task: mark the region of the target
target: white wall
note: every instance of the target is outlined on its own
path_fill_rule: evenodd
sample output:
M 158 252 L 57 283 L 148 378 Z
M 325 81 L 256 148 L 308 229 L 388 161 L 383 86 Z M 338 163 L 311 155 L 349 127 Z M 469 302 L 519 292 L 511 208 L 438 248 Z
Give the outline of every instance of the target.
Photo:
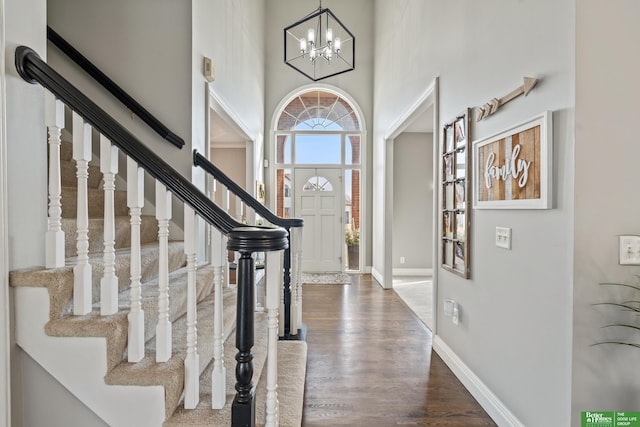
M 202 62 L 204 57 L 212 58 L 215 68 L 215 81 L 210 84 L 212 90 L 237 123 L 255 143 L 254 148 L 259 155 L 255 159 L 255 171 L 262 164 L 263 140 L 264 101 L 265 83 L 264 0 L 194 0 L 193 20 L 194 24 L 193 83 L 193 112 L 194 116 L 193 131 L 194 145 L 201 153 L 205 153 L 208 136 L 204 134 L 205 113 L 205 86 L 202 74 Z M 244 177 L 238 182 L 244 185 L 245 181 Z
M 383 212 L 385 145 L 382 139 L 392 125 L 438 75 L 440 126 L 465 109 L 504 95 L 522 83 L 522 76 L 542 77 L 544 81 L 527 97 L 513 101 L 488 120 L 472 125 L 472 139 L 481 138 L 523 121 L 545 110 L 554 110 L 554 208 L 546 211 L 477 210 L 473 212 L 471 235 L 471 280 L 465 280 L 439 268 L 438 307 L 444 298 L 454 298 L 462 308 L 462 324 L 455 326 L 439 312 L 437 334 L 524 425 L 539 426 L 540 409 L 556 425 L 569 425 L 570 393 L 573 213 L 574 0 L 525 0 L 521 1 L 489 0 L 481 2 L 422 0 L 380 1 L 376 3 L 374 133 L 374 213 Z M 495 226 L 512 227 L 513 245 L 511 252 L 494 247 Z M 383 240 L 374 241 L 373 267 L 384 269 Z M 384 218 L 377 216 L 374 222 L 374 237 L 382 234 Z
M 638 335 L 621 328 L 600 328 L 605 325 L 620 322 L 638 323 L 638 316 L 627 315 L 612 307 L 593 307 L 594 302 L 638 300 L 638 292 L 598 285 L 606 281 L 639 285 L 635 275 L 640 274 L 640 266 L 618 266 L 618 234 L 640 234 L 640 224 L 637 213 L 640 206 L 637 195 L 640 170 L 637 166 L 640 151 L 633 125 L 640 113 L 637 95 L 640 91 L 640 58 L 632 46 L 640 35 L 637 23 L 640 12 L 640 3 L 632 0 L 616 0 L 604 2 L 593 0 L 576 1 L 576 124 L 575 229 L 573 369 L 573 385 L 572 426 L 580 426 L 579 412 L 593 410 L 634 410 L 640 406 L 640 376 L 635 368 L 639 354 L 638 348 L 610 345 L 590 346 L 595 343 L 610 340 L 622 340 L 638 343 Z
M 429 133 L 411 133 L 407 132 L 399 135 L 394 141 L 393 151 L 393 269 L 432 269 L 433 241 L 433 232 L 432 228 L 433 214 L 433 135 Z M 405 257 L 405 264 L 400 264 L 400 257 Z
M 366 167 L 371 170 L 371 139 L 373 88 L 373 0 L 351 0 L 347 2 L 336 0 L 325 0 L 322 4 L 323 8 L 329 8 L 354 35 L 356 39 L 356 57 L 355 70 L 317 82 L 334 86 L 350 94 L 363 112 L 366 129 Z M 292 1 L 288 0 L 269 0 L 266 10 L 266 80 L 265 133 L 266 153 L 274 160 L 272 135 L 270 127 L 276 107 L 290 92 L 313 82 L 286 65 L 283 60 L 283 29 L 317 9 L 319 3 L 315 0 Z M 371 174 L 367 171 L 364 177 L 367 185 L 364 189 L 365 201 L 362 211 L 363 225 L 368 228 L 364 236 L 367 242 L 371 242 Z M 275 170 L 271 168 L 265 171 L 265 181 L 268 185 L 267 197 L 272 198 L 270 192 L 274 185 Z M 371 265 L 370 244 L 365 249 L 364 266 Z

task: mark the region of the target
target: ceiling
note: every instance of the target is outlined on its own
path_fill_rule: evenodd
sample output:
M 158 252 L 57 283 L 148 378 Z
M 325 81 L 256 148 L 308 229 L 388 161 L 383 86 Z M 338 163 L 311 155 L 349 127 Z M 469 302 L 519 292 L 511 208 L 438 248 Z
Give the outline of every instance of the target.
M 432 133 L 434 129 L 433 124 L 433 113 L 434 115 L 433 104 L 428 109 L 424 111 L 421 115 L 415 118 L 403 132 L 413 132 Z
M 236 129 L 230 125 L 212 109 L 210 109 L 210 141 L 212 147 L 218 147 L 233 148 L 237 146 L 237 148 L 245 148 L 245 144 L 246 142 Z

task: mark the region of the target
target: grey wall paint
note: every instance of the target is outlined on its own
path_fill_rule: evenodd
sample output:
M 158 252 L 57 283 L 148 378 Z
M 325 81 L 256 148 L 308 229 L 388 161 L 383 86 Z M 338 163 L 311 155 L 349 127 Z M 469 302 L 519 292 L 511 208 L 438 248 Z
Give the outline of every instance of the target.
M 24 392 L 29 400 L 24 415 L 23 427 L 61 426 L 106 427 L 106 423 L 86 406 L 82 403 L 33 359 L 28 354 L 21 351 L 21 355 L 24 372 Z
M 590 346 L 594 343 L 609 340 L 622 340 L 638 343 L 638 335 L 622 328 L 601 328 L 608 324 L 623 322 L 638 324 L 638 317 L 611 307 L 593 307 L 596 302 L 637 300 L 639 292 L 598 285 L 604 282 L 617 282 L 639 285 L 635 275 L 640 274 L 640 266 L 618 266 L 618 234 L 640 234 L 640 224 L 637 213 L 640 206 L 637 195 L 640 170 L 637 166 L 640 153 L 634 125 L 640 112 L 637 96 L 640 91 L 640 56 L 632 51 L 632 42 L 640 36 L 636 20 L 640 15 L 640 3 L 627 0 L 615 0 L 604 3 L 596 0 L 576 1 L 576 94 L 575 203 L 575 246 L 573 325 L 573 385 L 572 426 L 580 426 L 580 412 L 601 408 L 616 410 L 634 410 L 640 406 L 640 378 L 633 366 L 637 365 L 639 349 L 612 345 Z
M 371 242 L 371 153 L 371 140 L 373 85 L 373 0 L 351 0 L 347 2 L 336 0 L 325 0 L 322 4 L 324 8 L 329 8 L 356 37 L 356 61 L 355 70 L 344 74 L 323 80 L 318 83 L 331 85 L 343 90 L 353 97 L 363 111 L 367 132 L 366 141 L 368 176 L 364 177 L 366 184 L 364 191 L 366 203 L 362 210 L 362 216 L 368 230 L 365 234 L 366 241 Z M 318 2 L 314 0 L 291 1 L 287 0 L 269 0 L 266 10 L 266 40 L 265 129 L 265 143 L 269 144 L 265 152 L 274 160 L 271 127 L 273 116 L 278 105 L 289 93 L 313 82 L 283 63 L 283 29 L 318 8 Z M 267 197 L 276 200 L 270 190 L 274 184 L 275 170 L 271 168 L 264 173 L 267 186 Z M 371 265 L 370 243 L 365 250 L 364 266 Z
M 539 408 L 557 425 L 569 425 L 570 402 L 573 209 L 574 79 L 574 0 L 519 1 L 489 0 L 481 2 L 418 0 L 393 1 L 378 0 L 375 4 L 376 34 L 374 121 L 374 173 L 384 170 L 384 137 L 391 127 L 438 75 L 440 126 L 468 107 L 481 105 L 492 98 L 504 95 L 522 83 L 522 76 L 543 77 L 543 83 L 526 97 L 513 101 L 488 120 L 472 124 L 472 139 L 484 137 L 521 122 L 545 110 L 554 110 L 554 209 L 542 211 L 520 210 L 474 210 L 472 219 L 471 242 L 471 280 L 465 280 L 439 268 L 438 307 L 446 297 L 456 300 L 462 308 L 462 323 L 456 327 L 438 312 L 437 334 L 525 425 L 539 425 Z M 495 226 L 512 227 L 513 250 L 507 251 L 494 247 Z M 384 174 L 374 181 L 374 212 L 382 212 Z M 374 267 L 384 269 L 383 242 L 374 242 Z M 374 221 L 374 236 L 383 233 L 383 223 Z
M 246 189 L 244 184 L 246 175 L 246 150 L 243 148 L 217 148 L 213 147 L 211 151 L 211 161 L 228 176 L 237 183 Z M 230 199 L 230 210 L 232 215 L 236 218 L 236 207 L 235 198 Z M 216 202 L 221 204 L 222 198 L 222 192 L 216 192 Z
M 46 227 L 47 197 L 47 161 L 46 138 L 44 131 L 44 114 L 43 91 L 41 87 L 28 84 L 18 75 L 14 65 L 14 51 L 20 45 L 26 45 L 39 52 L 42 58 L 46 59 L 45 42 L 46 38 L 46 4 L 44 0 L 6 0 L 5 55 L 6 81 L 7 188 L 9 255 L 9 270 L 13 269 L 44 264 L 44 253 L 43 244 Z
M 432 268 L 433 240 L 432 222 L 433 218 L 433 134 L 427 133 L 403 133 L 394 140 L 393 169 L 394 173 L 393 198 L 394 203 L 393 220 L 393 268 L 428 269 Z M 400 257 L 405 257 L 405 264 L 400 264 Z
M 121 0 L 106 2 L 91 0 L 80 2 L 72 0 L 51 0 L 48 4 L 48 24 L 115 81 L 126 91 L 186 142 L 186 146 L 180 150 L 160 138 L 139 119 L 131 117 L 127 109 L 73 65 L 52 46 L 48 49 L 51 64 L 95 100 L 109 113 L 130 129 L 134 134 L 163 158 L 170 159 L 177 170 L 187 176 L 191 174 L 191 159 L 189 154 L 192 146 L 191 110 L 191 53 L 192 45 L 191 2 L 159 1 L 147 0 L 132 2 Z

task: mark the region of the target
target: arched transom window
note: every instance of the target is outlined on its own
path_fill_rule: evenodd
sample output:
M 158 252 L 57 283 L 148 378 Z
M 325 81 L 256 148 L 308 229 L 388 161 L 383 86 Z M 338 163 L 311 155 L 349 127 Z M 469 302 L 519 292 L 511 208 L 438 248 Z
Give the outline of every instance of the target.
M 303 130 L 326 131 L 338 130 L 351 131 L 360 131 L 360 124 L 356 113 L 348 102 L 344 99 L 330 92 L 317 90 L 304 93 L 299 95 L 287 104 L 279 118 L 277 125 L 277 130 L 284 131 Z
M 362 121 L 357 110 L 350 101 L 330 90 L 314 89 L 299 93 L 286 103 L 275 120 L 274 160 L 275 166 L 275 203 L 277 216 L 286 217 L 294 217 L 296 190 L 300 193 L 337 191 L 340 195 L 341 205 L 344 206 L 344 216 L 345 232 L 359 231 L 361 210 L 361 192 L 362 142 L 363 136 Z M 318 174 L 303 183 L 292 183 L 297 168 L 316 170 Z M 324 169 L 341 170 L 341 188 L 336 188 L 336 184 L 332 184 L 321 174 Z M 357 265 L 349 264 L 348 269 L 358 269 Z

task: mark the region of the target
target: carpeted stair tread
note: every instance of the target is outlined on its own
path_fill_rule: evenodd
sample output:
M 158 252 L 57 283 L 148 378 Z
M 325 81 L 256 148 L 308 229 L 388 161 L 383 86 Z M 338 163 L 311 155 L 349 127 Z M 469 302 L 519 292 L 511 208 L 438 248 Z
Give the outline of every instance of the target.
M 278 341 L 278 383 L 277 395 L 279 403 L 279 427 L 299 427 L 302 421 L 302 417 L 306 371 L 307 351 L 307 344 L 303 341 Z M 263 426 L 266 421 L 265 405 L 267 392 L 266 387 L 267 370 L 265 368 L 256 389 L 256 401 L 260 404 L 256 404 L 256 426 Z
M 77 187 L 77 168 L 75 160 L 61 160 L 60 166 L 61 178 L 61 187 Z M 88 188 L 98 189 L 101 185 L 103 176 L 98 165 L 89 164 L 88 169 Z
M 102 218 L 89 218 L 89 253 L 102 253 L 104 249 L 104 219 Z M 117 216 L 114 221 L 115 235 L 115 248 L 118 249 L 131 247 L 131 237 L 130 216 Z M 65 234 L 65 257 L 73 257 L 77 256 L 76 245 L 77 222 L 76 218 L 62 218 L 61 225 L 62 230 Z M 158 235 L 158 221 L 154 216 L 141 216 L 140 234 L 141 244 L 151 243 L 157 241 Z
M 173 355 L 169 362 L 165 364 L 155 362 L 154 340 L 150 340 L 146 346 L 144 359 L 140 362 L 134 363 L 124 362 L 119 364 L 106 375 L 105 380 L 107 384 L 118 385 L 132 385 L 137 386 L 164 385 L 165 391 L 166 417 L 172 414 L 178 405 L 183 388 L 184 380 L 184 361 L 187 349 L 186 342 L 186 314 L 172 324 L 172 333 Z M 198 351 L 202 371 L 213 358 L 213 293 L 198 303 L 197 308 L 198 315 L 197 332 Z M 224 305 L 225 338 L 233 329 L 235 324 L 234 317 L 236 292 L 235 288 L 224 288 L 223 293 Z
M 171 417 L 164 423 L 162 427 L 216 427 L 230 425 L 231 411 L 231 403 L 235 395 L 235 369 L 236 363 L 235 358 L 237 351 L 235 344 L 235 334 L 231 334 L 224 343 L 224 363 L 226 370 L 226 404 L 221 410 L 211 409 L 211 376 L 213 368 L 213 363 L 209 364 L 200 377 L 200 402 L 194 410 L 186 410 L 181 403 Z M 266 360 L 267 340 L 266 313 L 255 313 L 255 328 L 254 346 L 252 350 L 254 356 L 253 363 L 253 382 L 256 383 L 260 377 Z
M 214 321 L 214 303 L 215 293 L 211 293 L 199 302 L 197 308 L 197 342 L 200 366 L 200 373 L 205 369 L 213 357 Z M 235 328 L 236 321 L 235 316 L 235 310 L 237 298 L 237 291 L 236 287 L 225 287 L 223 290 L 223 341 L 227 338 Z M 186 314 L 173 322 L 172 335 L 172 340 L 174 351 L 180 354 L 186 354 L 187 346 L 187 317 Z M 147 351 L 153 351 L 155 344 L 154 339 L 148 341 L 145 347 Z
M 167 362 L 159 363 L 155 361 L 155 352 L 150 352 L 139 362 L 134 363 L 124 362 L 118 365 L 105 376 L 105 383 L 111 385 L 154 386 L 163 386 L 165 391 L 165 417 L 168 417 L 175 409 L 178 405 L 184 384 L 184 357 L 175 353 Z
M 11 271 L 9 277 L 10 286 L 46 287 L 49 291 L 50 297 L 50 319 L 56 319 L 71 312 L 73 284 L 73 268 L 76 258 L 69 258 L 65 267 L 54 269 L 45 269 L 43 266 Z M 141 247 L 141 260 L 142 282 L 148 281 L 158 276 L 158 244 L 148 244 Z M 119 290 L 127 289 L 130 284 L 130 253 L 128 249 L 117 250 L 115 259 L 116 273 L 119 279 Z M 184 246 L 183 242 L 169 242 L 169 267 L 170 271 L 184 266 L 186 258 L 183 251 Z M 102 257 L 90 257 L 92 268 L 93 300 L 98 301 L 100 293 L 100 280 L 103 274 L 104 265 Z
M 67 316 L 62 318 L 49 321 L 45 326 L 46 335 L 60 337 L 104 337 L 107 341 L 107 363 L 105 374 L 115 367 L 117 364 L 122 362 L 122 356 L 126 347 L 128 330 L 127 312 L 121 311 L 115 314 L 106 316 L 101 316 L 97 309 L 87 315 L 79 316 Z
M 75 218 L 77 215 L 77 194 L 78 192 L 76 187 L 62 187 L 61 192 L 62 218 Z M 104 216 L 104 190 L 96 188 L 88 188 L 88 216 L 92 218 L 99 218 Z M 127 205 L 127 196 L 126 191 L 115 190 L 114 193 L 114 212 L 115 216 L 127 216 L 129 212 Z
M 185 267 L 169 273 L 169 319 L 172 322 L 184 315 L 187 309 L 187 291 L 188 271 Z M 143 282 L 142 290 L 141 304 L 144 312 L 145 342 L 151 339 L 155 334 L 155 329 L 158 319 L 158 297 L 159 293 L 158 278 Z M 213 292 L 213 268 L 207 265 L 198 269 L 196 273 L 196 297 L 197 303 L 201 301 Z M 129 310 L 130 304 L 130 288 L 119 293 L 119 306 L 121 310 Z
M 72 136 L 70 133 L 66 135 L 66 130 L 63 130 L 61 137 L 60 152 L 60 157 L 61 161 L 73 161 L 73 151 Z

